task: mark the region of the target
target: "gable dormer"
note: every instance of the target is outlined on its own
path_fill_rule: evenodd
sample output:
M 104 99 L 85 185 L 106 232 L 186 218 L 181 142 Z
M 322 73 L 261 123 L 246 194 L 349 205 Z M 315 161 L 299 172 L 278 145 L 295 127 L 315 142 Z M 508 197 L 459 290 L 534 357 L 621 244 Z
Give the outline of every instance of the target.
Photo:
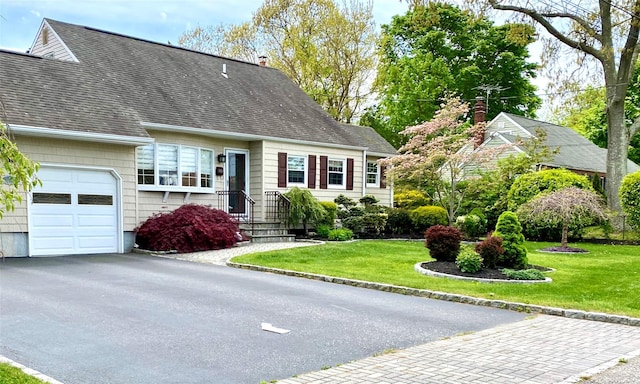
M 52 28 L 46 19 L 43 20 L 29 52 L 30 54 L 50 59 L 66 61 L 79 62 L 76 57 Z
M 526 138 L 532 137 L 532 134 L 530 133 L 519 124 L 511 118 L 505 113 L 502 112 L 497 116 L 490 122 L 487 125 L 485 136 L 485 140 L 486 139 L 496 134 L 511 136 L 515 137 Z

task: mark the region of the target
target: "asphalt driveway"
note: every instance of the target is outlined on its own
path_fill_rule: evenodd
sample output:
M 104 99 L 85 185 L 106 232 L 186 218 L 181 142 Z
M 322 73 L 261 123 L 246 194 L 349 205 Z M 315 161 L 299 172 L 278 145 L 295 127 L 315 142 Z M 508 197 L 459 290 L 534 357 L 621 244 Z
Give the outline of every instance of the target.
M 524 319 L 525 315 L 496 309 L 426 299 L 283 276 L 134 254 L 125 255 L 80 256 L 51 258 L 9 259 L 0 264 L 0 354 L 68 384 L 85 383 L 255 383 L 284 378 L 366 357 L 389 349 L 403 348 Z M 286 334 L 267 333 L 260 328 L 263 322 L 292 331 Z

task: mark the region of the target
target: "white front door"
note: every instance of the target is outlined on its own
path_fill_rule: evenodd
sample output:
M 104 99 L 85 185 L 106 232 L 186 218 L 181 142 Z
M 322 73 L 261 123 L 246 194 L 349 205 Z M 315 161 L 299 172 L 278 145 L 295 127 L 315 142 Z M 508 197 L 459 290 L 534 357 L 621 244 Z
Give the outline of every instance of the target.
M 42 182 L 42 186 L 34 189 L 31 193 L 29 211 L 29 234 L 30 252 L 31 256 L 107 253 L 119 252 L 121 240 L 119 225 L 120 200 L 118 182 L 115 176 L 108 170 L 76 169 L 42 166 L 37 175 Z

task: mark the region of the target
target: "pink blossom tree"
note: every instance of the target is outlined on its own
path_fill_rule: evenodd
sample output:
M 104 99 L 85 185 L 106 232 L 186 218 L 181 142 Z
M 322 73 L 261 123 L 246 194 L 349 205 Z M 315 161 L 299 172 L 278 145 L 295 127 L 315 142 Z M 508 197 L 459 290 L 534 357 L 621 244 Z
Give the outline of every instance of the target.
M 600 221 L 605 221 L 608 217 L 605 203 L 601 196 L 590 190 L 577 188 L 572 186 L 547 194 L 543 194 L 526 203 L 518 209 L 518 214 L 528 216 L 528 218 L 537 221 L 552 224 L 558 223 L 558 221 L 562 223 L 562 227 L 561 248 L 567 248 L 569 226 L 571 225 L 577 228 L 582 228 Z
M 463 192 L 459 190 L 458 184 L 464 176 L 465 171 L 472 167 L 489 166 L 508 145 L 491 148 L 476 147 L 474 137 L 484 131 L 484 123 L 472 125 L 468 122 L 469 104 L 463 102 L 458 98 L 450 98 L 444 102 L 431 120 L 415 126 L 408 127 L 399 134 L 409 137 L 407 143 L 400 148 L 396 156 L 381 160 L 381 164 L 388 167 L 387 176 L 394 180 L 411 181 L 415 184 L 421 185 L 426 183 L 433 190 L 432 199 L 447 210 L 448 218 L 450 226 L 455 220 L 456 214 L 463 197 Z

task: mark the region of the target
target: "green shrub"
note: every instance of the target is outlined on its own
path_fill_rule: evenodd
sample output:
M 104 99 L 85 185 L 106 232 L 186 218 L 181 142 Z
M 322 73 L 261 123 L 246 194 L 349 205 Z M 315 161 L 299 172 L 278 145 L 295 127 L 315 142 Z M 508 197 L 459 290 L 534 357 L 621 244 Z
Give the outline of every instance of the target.
M 358 204 L 354 200 L 349 198 L 342 194 L 339 194 L 334 200 L 334 201 L 338 206 L 344 210 L 347 210 Z
M 403 191 L 399 191 L 394 194 L 394 207 L 401 208 L 411 210 L 415 209 L 419 207 L 428 205 L 431 203 L 430 198 L 423 193 L 419 191 L 415 190 L 407 190 Z
M 506 269 L 502 269 L 502 273 L 508 277 L 512 279 L 519 280 L 544 280 L 545 278 L 544 274 L 540 270 L 534 269 L 524 269 L 518 270 L 508 269 L 504 268 Z
M 365 195 L 360 198 L 359 201 L 363 206 L 367 207 L 375 205 L 379 202 L 379 198 L 378 200 L 374 195 L 368 194 L 369 195 Z
M 317 236 L 321 238 L 328 238 L 329 233 L 333 228 L 333 226 L 326 224 L 318 224 L 315 229 Z
M 334 200 L 340 207 L 337 213 L 338 218 L 340 219 L 343 227 L 347 228 L 363 237 L 378 237 L 383 231 L 386 224 L 387 216 L 384 207 L 377 205 L 378 199 L 371 195 L 365 195 L 360 200 L 363 205 L 358 205 L 353 200 L 348 198 L 343 195 L 340 195 Z
M 457 228 L 443 225 L 434 225 L 425 231 L 425 245 L 430 251 L 430 256 L 438 261 L 455 261 L 460 251 L 460 246 L 462 239 L 462 233 Z
M 352 239 L 353 237 L 353 232 L 350 230 L 346 228 L 335 228 L 337 229 L 333 229 L 328 232 L 328 240 L 333 241 L 347 241 Z
M 459 216 L 456 220 L 456 227 L 460 229 L 463 233 L 466 238 L 470 239 L 474 239 L 486 234 L 486 224 L 484 220 L 479 216 L 474 214 L 467 214 L 469 215 Z
M 472 249 L 468 247 L 463 247 L 457 257 L 455 262 L 457 266 L 462 272 L 467 273 L 476 273 L 481 269 L 483 260 L 481 256 Z
M 421 232 L 435 225 L 448 225 L 448 219 L 447 212 L 444 208 L 437 206 L 424 206 L 415 209 L 409 212 L 411 221 L 416 229 Z
M 394 235 L 409 235 L 414 232 L 414 228 L 413 224 L 409 215 L 409 210 L 402 208 L 388 208 L 387 211 L 387 219 L 385 227 L 385 232 Z
M 638 171 L 627 175 L 623 180 L 619 191 L 619 195 L 623 211 L 627 216 L 627 222 L 634 228 L 640 231 L 640 171 Z
M 479 243 L 475 244 L 475 251 L 482 257 L 483 261 L 483 265 L 488 268 L 495 268 L 500 258 L 504 252 L 502 245 L 503 240 L 499 237 L 495 237 L 490 235 L 486 239 Z
M 527 251 L 524 244 L 525 240 L 522 231 L 521 225 L 516 214 L 510 211 L 505 211 L 499 216 L 495 231 L 492 236 L 504 239 L 502 245 L 504 249 L 504 253 L 500 256 L 497 264 L 504 267 L 516 269 L 522 269 L 526 267 L 527 263 Z
M 586 177 L 564 169 L 553 169 L 525 174 L 517 178 L 509 190 L 507 195 L 508 201 L 508 209 L 514 211 L 521 205 L 529 201 L 542 192 L 553 192 L 571 186 L 583 189 L 593 190 L 590 180 Z
M 323 217 L 319 222 L 319 223 L 328 225 L 333 226 L 337 217 L 337 213 L 338 207 L 336 203 L 332 202 L 320 202 L 325 211 Z
M 316 223 L 321 221 L 325 214 L 325 210 L 318 200 L 313 195 L 310 190 L 294 187 L 284 194 L 291 201 L 289 217 L 289 224 L 296 226 L 302 223 L 305 234 L 307 233 L 307 225 L 311 223 Z

